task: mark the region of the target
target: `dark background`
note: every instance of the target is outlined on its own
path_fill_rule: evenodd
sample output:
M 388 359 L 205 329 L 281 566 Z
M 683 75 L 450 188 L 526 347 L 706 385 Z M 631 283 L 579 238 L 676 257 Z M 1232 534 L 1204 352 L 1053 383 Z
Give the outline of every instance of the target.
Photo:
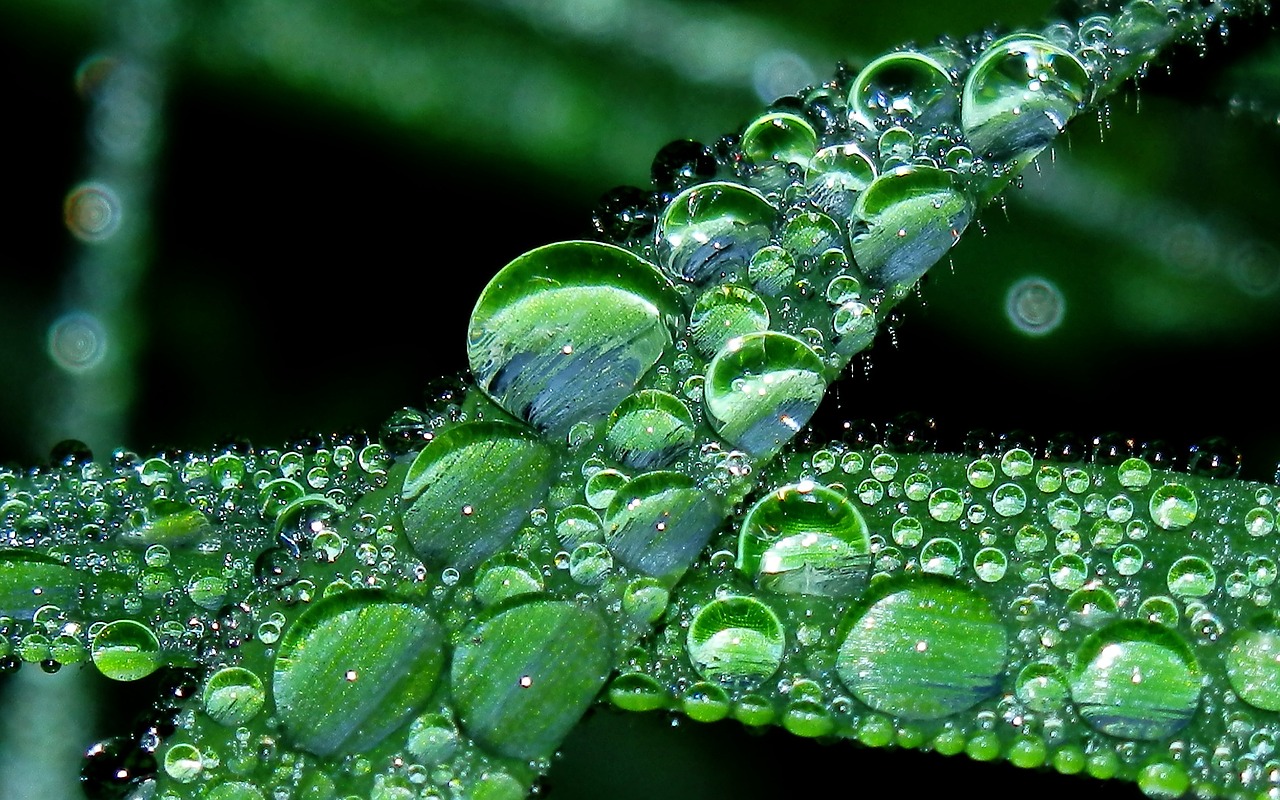
M 840 57 L 856 66 L 894 44 L 1039 20 L 1048 3 L 928 0 L 888 3 L 669 3 L 670 27 L 599 34 L 607 26 L 575 24 L 565 1 L 531 16 L 497 0 L 390 0 L 325 4 L 231 1 L 192 5 L 162 63 L 167 86 L 161 145 L 152 164 L 151 232 L 139 257 L 145 272 L 129 321 L 139 346 L 126 378 L 133 392 L 118 440 L 94 441 L 95 431 L 60 429 L 50 411 L 78 379 L 59 373 L 46 354 L 47 327 L 67 306 L 67 268 L 84 254 L 61 221 L 68 188 L 88 176 L 87 105 L 74 89 L 77 66 L 123 41 L 95 2 L 21 0 L 0 5 L 0 73 L 5 79 L 0 165 L 0 463 L 40 464 L 59 438 L 83 438 L 102 457 L 114 447 L 202 449 L 234 435 L 271 447 L 310 431 L 377 430 L 391 410 L 420 403 L 428 381 L 465 368 L 463 332 L 472 302 L 496 269 L 535 245 L 589 235 L 591 209 L 604 189 L 647 182 L 649 157 L 670 138 L 713 139 L 737 128 L 765 103 L 742 79 L 707 80 L 680 54 L 715 25 L 767 31 L 823 80 Z M 1106 120 L 1081 118 L 1041 168 L 1054 183 L 1010 192 L 1005 210 L 989 208 L 905 311 L 895 336 L 878 339 L 869 364 L 838 384 L 814 427 L 834 432 L 847 417 L 884 424 L 906 410 L 935 418 L 943 447 L 956 448 L 969 429 L 1159 440 L 1176 456 L 1206 437 L 1224 436 L 1242 453 L 1245 477 L 1272 480 L 1280 451 L 1275 391 L 1280 275 L 1277 53 L 1269 19 L 1236 24 L 1202 54 L 1189 47 L 1111 104 Z M 784 734 L 599 712 L 571 738 L 549 781 L 552 797 L 754 797 L 818 793 L 829 779 L 851 794 L 886 779 L 905 792 L 938 793 L 965 787 L 996 795 L 1107 791 L 1094 783 L 953 759 L 794 741 Z M 1067 306 L 1063 325 L 1047 337 L 1018 334 L 1003 312 L 1004 292 L 1027 274 L 1043 276 L 1060 286 Z M 572 7 L 587 15 L 635 6 L 583 1 Z M 437 68 L 402 75 L 418 55 Z M 413 98 L 429 82 L 433 99 Z

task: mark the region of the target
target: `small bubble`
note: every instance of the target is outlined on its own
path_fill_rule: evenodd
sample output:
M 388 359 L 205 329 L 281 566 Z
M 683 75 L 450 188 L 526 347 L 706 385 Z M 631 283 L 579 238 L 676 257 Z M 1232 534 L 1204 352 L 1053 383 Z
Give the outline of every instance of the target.
M 1055 284 L 1038 277 L 1028 277 L 1014 283 L 1006 294 L 1005 305 L 1006 314 L 1017 329 L 1031 336 L 1042 336 L 1050 333 L 1060 326 L 1065 312 L 1065 301 L 1061 291 Z

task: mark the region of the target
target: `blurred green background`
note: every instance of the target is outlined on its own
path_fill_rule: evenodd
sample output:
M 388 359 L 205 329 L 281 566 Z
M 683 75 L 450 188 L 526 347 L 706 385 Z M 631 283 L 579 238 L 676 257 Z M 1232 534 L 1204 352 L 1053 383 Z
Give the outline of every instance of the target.
M 1049 13 L 1049 2 L 898 0 L 892 3 L 635 0 L 8 0 L 0 4 L 0 75 L 6 76 L 0 163 L 0 463 L 38 465 L 60 439 L 83 439 L 100 458 L 116 447 L 202 449 L 234 436 L 272 447 L 315 431 L 376 430 L 394 408 L 419 404 L 429 381 L 464 369 L 464 327 L 473 300 L 496 269 L 535 245 L 591 235 L 590 212 L 603 191 L 620 184 L 647 185 L 652 154 L 676 137 L 711 141 L 740 127 L 772 98 L 828 77 L 839 58 L 856 67 L 898 43 L 1033 24 Z M 985 212 L 871 355 L 837 386 L 814 427 L 835 433 L 847 417 L 883 423 L 908 410 L 935 418 L 943 447 L 956 448 L 970 428 L 1164 440 L 1173 455 L 1208 437 L 1224 436 L 1242 452 L 1245 477 L 1272 480 L 1280 449 L 1272 384 L 1280 335 L 1280 130 L 1280 45 L 1267 18 L 1235 23 L 1203 51 L 1188 47 L 1067 135 L 1001 206 Z M 869 774 L 891 774 L 904 791 L 940 792 L 971 785 L 1003 794 L 1097 791 L 1092 784 L 949 760 L 744 734 L 740 729 L 597 712 L 569 742 L 548 783 L 551 798 L 755 797 L 857 790 Z M 127 732 L 131 694 L 98 716 L 72 703 L 122 691 L 71 669 L 1 682 L 8 732 L 0 742 L 0 788 L 2 797 L 75 797 L 65 784 L 18 783 L 76 770 L 46 762 L 74 755 L 95 737 Z M 1010 288 L 1031 277 L 1055 287 L 1063 321 L 1043 336 L 1020 332 L 1005 309 Z

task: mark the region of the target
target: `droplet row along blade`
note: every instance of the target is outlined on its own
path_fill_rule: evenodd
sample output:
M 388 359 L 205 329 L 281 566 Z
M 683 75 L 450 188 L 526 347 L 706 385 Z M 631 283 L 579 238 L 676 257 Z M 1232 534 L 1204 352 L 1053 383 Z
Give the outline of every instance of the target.
M 632 649 L 607 693 L 613 706 L 633 712 L 668 708 L 704 722 L 732 717 L 749 726 L 779 725 L 797 736 L 850 739 L 872 747 L 899 746 L 1132 781 L 1152 797 L 1268 797 L 1275 773 L 1274 740 L 1280 726 L 1280 618 L 1275 607 L 1278 490 L 1273 486 L 1155 470 L 1137 458 L 1113 465 L 1045 462 L 1018 448 L 990 458 L 852 450 L 838 444 L 783 456 L 771 469 L 749 512 L 718 538 L 679 588 L 653 638 Z

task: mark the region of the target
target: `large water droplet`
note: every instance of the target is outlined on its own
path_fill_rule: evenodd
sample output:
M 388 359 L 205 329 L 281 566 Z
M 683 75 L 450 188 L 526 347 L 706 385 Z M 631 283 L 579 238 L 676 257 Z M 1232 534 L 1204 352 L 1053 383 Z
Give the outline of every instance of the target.
M 758 168 L 794 164 L 803 167 L 807 166 L 817 150 L 818 138 L 813 128 L 802 116 L 786 111 L 774 111 L 765 114 L 751 122 L 744 131 L 740 145 L 744 157 L 751 166 Z
M 851 118 L 869 128 L 883 128 L 895 125 L 909 125 L 922 131 L 952 119 L 956 111 L 958 93 L 945 68 L 931 57 L 917 52 L 904 51 L 886 54 L 867 64 L 854 80 L 848 102 Z
M 938 576 L 923 576 L 912 579 L 890 579 L 879 585 L 878 598 L 849 617 L 851 621 L 837 655 L 836 669 L 841 681 L 863 702 L 872 708 L 907 719 L 938 719 L 968 708 L 995 693 L 1008 659 L 1008 633 L 986 600 L 977 593 L 951 579 Z
M 612 500 L 605 514 L 606 543 L 617 559 L 629 566 L 655 577 L 678 577 L 693 562 L 724 517 L 719 503 L 687 476 L 676 472 L 659 471 L 642 474 L 625 485 Z
M 1126 739 L 1153 740 L 1170 736 L 1188 723 L 1198 704 L 1200 692 L 1200 670 L 1188 646 L 1174 631 L 1162 625 L 1143 621 L 1123 621 L 1100 630 L 1085 640 L 1077 653 L 1071 693 L 1081 716 L 1094 728 L 1106 734 Z
M 530 433 L 502 423 L 479 422 L 460 425 L 441 432 L 416 458 L 406 474 L 402 494 L 407 506 L 404 512 L 405 531 L 417 554 L 424 558 L 462 570 L 469 569 L 503 547 L 532 510 L 540 504 L 553 476 L 551 450 Z
M 673 286 L 648 263 L 621 248 L 594 242 L 564 242 L 538 248 L 515 259 L 498 273 L 483 292 L 470 318 L 468 344 L 468 360 L 478 385 L 504 409 L 552 436 L 563 437 L 575 423 L 604 418 L 630 393 L 668 347 L 682 310 Z
M 690 626 L 687 645 L 691 662 L 700 675 L 709 680 L 743 689 L 756 686 L 774 674 L 780 667 L 785 644 L 782 626 L 774 611 L 755 598 L 740 596 L 713 600 L 701 609 Z
M 1194 492 L 1189 488 L 1180 484 L 1170 483 L 1161 486 L 1152 492 L 1149 502 L 1149 512 L 1153 521 L 1164 530 L 1179 530 L 1187 527 L 1195 520 L 1198 510 L 1198 500 Z
M 207 681 L 202 696 L 202 707 L 205 713 L 216 722 L 227 727 L 239 727 L 254 719 L 264 707 L 266 695 L 262 679 L 255 673 L 242 667 L 225 667 L 214 673 Z
M 1244 701 L 1258 708 L 1270 711 L 1280 711 L 1280 618 L 1274 612 L 1267 612 L 1252 621 L 1238 633 L 1226 657 L 1227 675 L 1232 687 Z
M 421 709 L 435 689 L 443 664 L 443 630 L 426 609 L 407 603 L 394 601 L 379 591 L 352 590 L 323 598 L 297 618 L 282 637 L 274 665 L 272 692 L 279 717 L 292 742 L 321 757 L 340 752 L 361 752 L 374 747 Z
M 862 516 L 843 494 L 824 486 L 805 482 L 777 487 L 755 504 L 745 517 L 739 536 L 737 568 L 754 578 L 760 588 L 775 592 L 846 597 L 855 596 L 864 588 L 870 563 L 868 528 Z
M 671 394 L 656 390 L 643 390 L 627 397 L 609 418 L 606 442 L 613 456 L 622 463 L 641 470 L 655 469 L 668 464 L 691 446 L 694 440 L 694 423 L 691 412 L 681 400 Z
M 501 755 L 523 759 L 549 757 L 602 688 L 611 667 L 607 626 L 595 612 L 573 603 L 537 600 L 507 608 L 473 626 L 455 650 L 451 674 L 452 691 L 463 728 L 485 747 Z
M 724 284 L 710 289 L 699 296 L 690 313 L 691 340 L 701 353 L 712 356 L 732 338 L 768 330 L 770 316 L 764 301 L 755 293 L 743 287 L 730 284 Z
M 966 195 L 955 186 L 949 173 L 939 169 L 921 166 L 902 166 L 881 175 L 860 195 L 855 203 L 852 250 L 859 267 L 873 285 L 896 294 L 904 293 L 956 243 L 972 218 L 972 206 Z
M 153 672 L 162 664 L 160 645 L 155 633 L 148 627 L 138 622 L 125 619 L 108 623 L 98 631 L 91 644 L 91 654 L 94 664 L 103 675 L 113 680 L 124 681 L 140 680 Z
M 855 144 L 831 145 L 819 150 L 809 164 L 805 174 L 805 186 L 811 202 L 837 219 L 848 219 L 852 214 L 855 199 L 875 178 L 877 170 L 870 158 Z
M 693 283 L 702 283 L 722 274 L 743 274 L 756 251 L 767 245 L 778 213 L 759 192 L 740 185 L 724 182 L 710 182 L 690 187 L 675 197 L 661 216 L 657 235 L 658 249 L 666 272 L 675 278 Z
M 1037 35 L 1017 34 L 997 41 L 988 47 L 969 72 L 963 91 L 961 123 L 974 151 L 1001 160 L 1033 157 L 1061 132 L 1071 117 L 1081 109 L 1090 97 L 1091 85 L 1087 71 L 1074 55 Z
M 712 360 L 709 366 L 704 396 L 711 420 L 720 435 L 737 446 L 755 455 L 771 454 L 792 438 L 809 420 L 818 407 L 826 388 L 823 361 L 807 344 L 789 335 L 769 331 L 732 339 Z

